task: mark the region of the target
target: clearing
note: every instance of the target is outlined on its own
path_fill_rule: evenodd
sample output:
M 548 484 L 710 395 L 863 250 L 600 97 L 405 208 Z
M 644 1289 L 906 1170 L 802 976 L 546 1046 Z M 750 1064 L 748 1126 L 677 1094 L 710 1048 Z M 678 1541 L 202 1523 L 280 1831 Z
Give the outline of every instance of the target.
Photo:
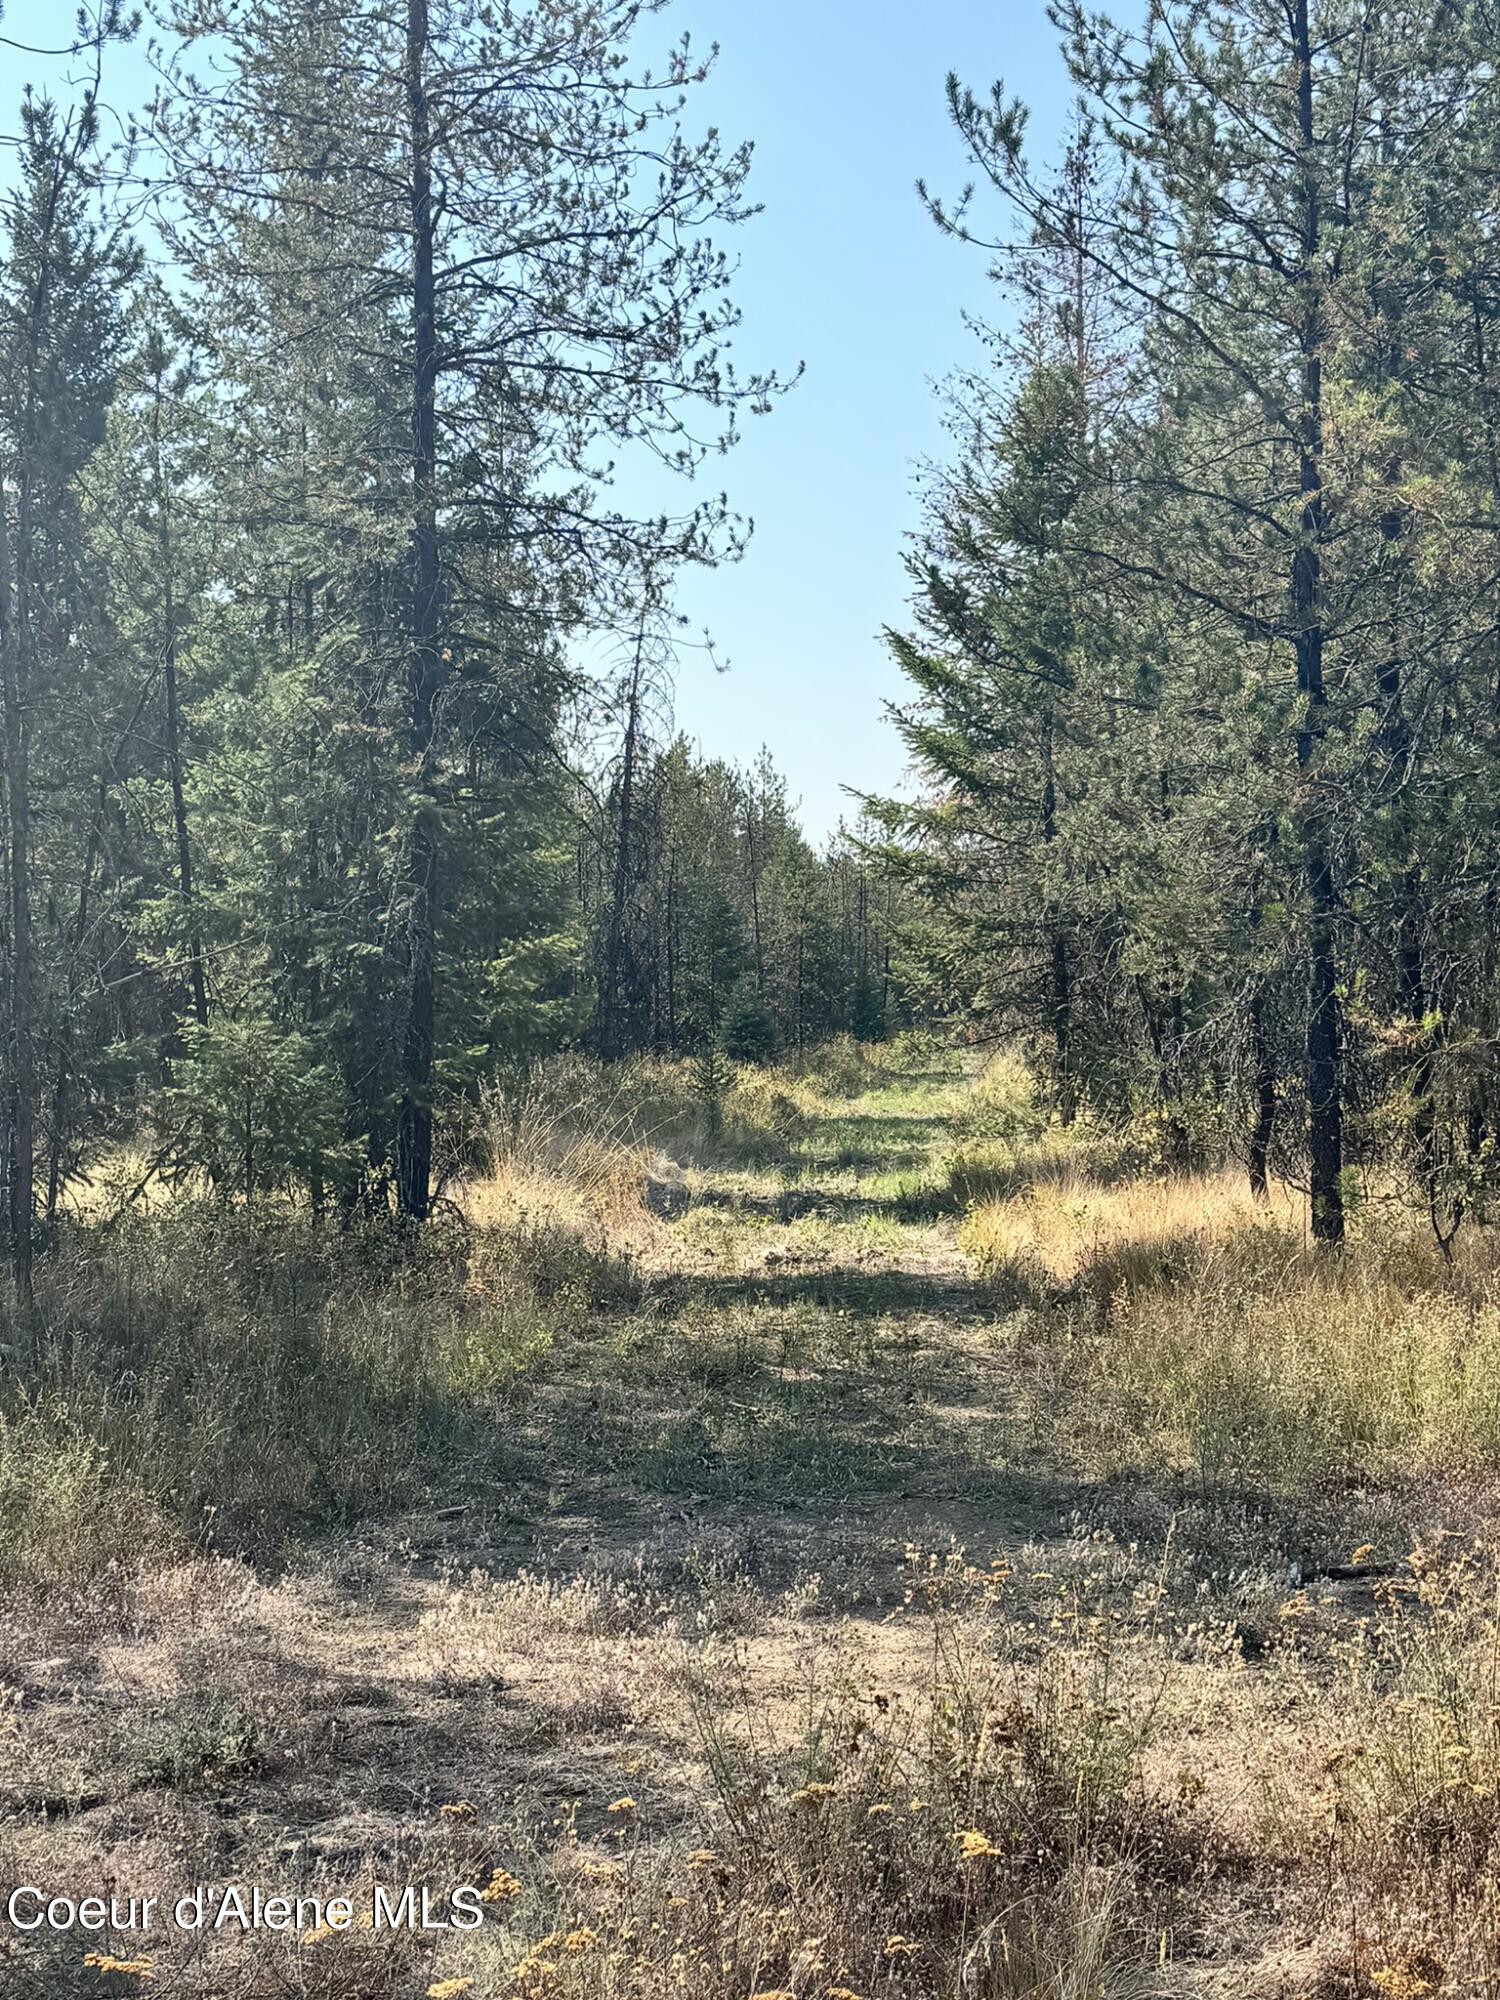
M 1254 1361 L 1283 1335 L 1255 1318 L 1292 1298 L 1325 1329 L 1391 1277 L 1388 1245 L 1331 1281 L 1309 1266 L 1289 1206 L 1258 1220 L 1229 1177 L 1133 1179 L 1099 1141 L 1023 1129 L 945 1062 L 925 1071 L 865 1070 L 841 1092 L 808 1095 L 774 1156 L 694 1167 L 687 1213 L 637 1232 L 628 1284 L 496 1381 L 487 1476 L 263 1566 L 202 1554 L 130 1566 L 70 1589 L 15 1588 L 0 1608 L 0 1889 L 156 1898 L 151 1930 L 0 1932 L 0 1990 L 32 2000 L 150 1987 L 195 1996 L 700 1996 L 1089 1995 L 1131 1991 L 1422 1995 L 1486 1952 L 1498 1717 L 1484 1677 L 1495 1631 L 1478 1532 L 1486 1491 L 1430 1388 L 1381 1427 L 1341 1384 L 1353 1335 L 1311 1368 L 1308 1398 L 1268 1399 Z M 179 1930 L 160 1915 L 197 1882 L 352 1901 L 355 1924 Z M 480 1930 L 382 1930 L 368 1922 L 373 1885 L 487 1889 Z M 1453 1302 L 1457 1284 L 1410 1251 L 1400 1296 Z M 1460 1299 L 1472 1348 L 1484 1275 Z M 1308 1413 L 1333 1403 L 1345 1428 L 1321 1432 Z

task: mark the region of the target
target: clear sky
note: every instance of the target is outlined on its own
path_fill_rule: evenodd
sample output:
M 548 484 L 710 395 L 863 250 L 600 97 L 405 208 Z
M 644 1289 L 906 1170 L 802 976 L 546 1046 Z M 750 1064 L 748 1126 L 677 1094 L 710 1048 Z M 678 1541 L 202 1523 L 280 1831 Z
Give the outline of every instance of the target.
M 947 118 L 942 85 L 950 68 L 979 91 L 999 76 L 1032 107 L 1032 144 L 1044 151 L 1066 117 L 1068 90 L 1042 0 L 675 0 L 661 24 L 722 48 L 717 72 L 699 107 L 729 138 L 755 141 L 753 191 L 766 211 L 739 233 L 742 366 L 807 364 L 804 379 L 769 418 L 748 421 L 740 449 L 706 471 L 757 528 L 748 556 L 737 567 L 688 579 L 680 601 L 696 628 L 706 624 L 730 670 L 717 675 L 696 650 L 684 654 L 677 695 L 677 722 L 709 752 L 748 762 L 765 743 L 818 839 L 850 808 L 840 788 L 894 789 L 904 775 L 901 748 L 882 711 L 903 689 L 879 633 L 904 619 L 903 539 L 916 524 L 914 461 L 943 447 L 931 384 L 971 352 L 961 312 L 993 309 L 983 253 L 943 238 L 923 212 L 912 185 L 921 174 L 936 191 L 956 191 L 966 177 L 960 146 Z M 8 0 L 0 10 L 0 33 L 35 44 L 65 41 L 74 11 L 70 0 Z M 0 108 L 12 105 L 25 82 L 54 83 L 58 67 L 0 47 Z M 111 95 L 146 90 L 140 58 L 115 57 Z
M 943 81 L 950 68 L 979 90 L 1000 76 L 1032 106 L 1032 140 L 1041 150 L 1065 120 L 1069 90 L 1042 0 L 678 0 L 671 13 L 721 50 L 714 114 L 728 136 L 742 131 L 756 142 L 754 187 L 766 211 L 742 232 L 739 294 L 747 320 L 738 342 L 747 359 L 807 363 L 806 377 L 770 417 L 749 422 L 741 448 L 722 468 L 732 500 L 755 520 L 755 540 L 740 566 L 688 581 L 682 604 L 732 661 L 722 677 L 688 655 L 678 682 L 678 722 L 713 752 L 749 758 L 764 741 L 801 801 L 808 832 L 821 838 L 851 806 L 840 786 L 879 791 L 900 785 L 904 754 L 882 708 L 903 686 L 880 636 L 883 626 L 904 623 L 903 537 L 915 526 L 914 461 L 943 447 L 931 384 L 972 352 L 960 315 L 993 308 L 983 253 L 941 236 L 913 191 L 919 174 L 936 190 L 956 191 L 966 179 L 961 147 L 947 117 Z

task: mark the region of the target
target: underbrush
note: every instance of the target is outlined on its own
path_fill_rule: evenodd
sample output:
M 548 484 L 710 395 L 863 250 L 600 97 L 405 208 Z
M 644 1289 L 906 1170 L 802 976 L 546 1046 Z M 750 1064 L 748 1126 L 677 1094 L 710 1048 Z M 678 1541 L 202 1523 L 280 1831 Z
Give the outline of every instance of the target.
M 1101 1385 L 1095 1423 L 1116 1456 L 1155 1447 L 1211 1488 L 1239 1484 L 1302 1489 L 1329 1482 L 1397 1483 L 1444 1471 L 1478 1472 L 1493 1464 L 1500 1443 L 1500 1293 L 1487 1244 L 1467 1270 L 1423 1269 L 1422 1245 L 1405 1237 L 1357 1244 L 1337 1261 L 1305 1248 L 1289 1229 L 1252 1225 L 1220 1246 L 1202 1240 L 1186 1254 L 1172 1282 L 1111 1297 L 1097 1333 L 1087 1340 L 1088 1369 Z
M 1058 1123 L 1039 1100 L 1033 1074 L 1016 1053 L 1003 1050 L 992 1055 L 956 1104 L 948 1122 L 954 1143 L 942 1162 L 942 1189 L 950 1206 L 964 1213 L 1051 1185 L 1107 1187 L 1160 1173 L 1162 1140 L 1159 1130 L 1149 1122 L 1113 1126 L 1081 1119 L 1066 1126 Z M 984 1260 L 982 1238 L 970 1251 Z
M 341 1232 L 280 1211 L 256 1213 L 184 1202 L 67 1240 L 38 1264 L 36 1306 L 4 1326 L 8 1363 L 0 1396 L 0 1576 L 38 1581 L 96 1573 L 185 1541 L 264 1555 L 293 1536 L 379 1507 L 411 1503 L 436 1481 L 457 1486 L 496 1470 L 495 1405 L 555 1342 L 580 1328 L 592 1303 L 629 1289 L 629 1272 L 562 1227 L 471 1233 L 438 1223 L 415 1250 L 384 1231 Z
M 1118 1175 L 1114 1148 L 1100 1167 L 1094 1134 L 1051 1129 L 1007 1148 L 1006 1171 L 967 1208 L 958 1238 L 998 1300 L 1025 1309 L 1022 1323 L 1048 1350 L 1069 1394 L 1071 1428 L 1106 1471 L 1163 1460 L 1209 1490 L 1306 1491 L 1328 1482 L 1400 1482 L 1438 1472 L 1479 1470 L 1500 1451 L 1500 1242 L 1490 1230 L 1473 1229 L 1445 1259 L 1421 1220 L 1394 1203 L 1367 1202 L 1343 1254 L 1329 1256 L 1307 1239 L 1303 1195 L 1275 1183 L 1266 1202 L 1253 1200 L 1243 1170 Z
M 845 1037 L 764 1065 L 726 1064 L 710 1090 L 693 1059 L 640 1055 L 607 1067 L 583 1055 L 553 1057 L 486 1093 L 476 1111 L 457 1122 L 454 1173 L 464 1208 L 497 1203 L 503 1209 L 545 1207 L 561 1199 L 618 1225 L 629 1223 L 646 1179 L 663 1158 L 685 1165 L 757 1165 L 781 1160 L 827 1110 L 881 1082 L 900 1059 L 895 1051 L 871 1050 Z
M 734 1069 L 712 1108 L 704 1103 L 690 1063 L 646 1058 L 608 1068 L 582 1058 L 556 1058 L 486 1097 L 455 1130 L 444 1197 L 418 1239 L 383 1224 L 342 1224 L 275 1199 L 231 1205 L 186 1193 L 78 1220 L 38 1264 L 35 1308 L 0 1323 L 0 1579 L 73 1579 L 185 1543 L 265 1555 L 299 1535 L 499 1476 L 506 1462 L 506 1427 L 496 1414 L 556 1345 L 580 1333 L 596 1311 L 636 1295 L 641 1260 L 659 1245 L 663 1214 L 689 1199 L 678 1161 L 783 1159 L 817 1116 L 881 1075 L 850 1041 L 775 1067 Z
M 1271 1203 L 1255 1203 L 1242 1173 L 1229 1168 L 1213 1175 L 1100 1178 L 1089 1166 L 1089 1147 L 1049 1134 L 1050 1144 L 1018 1156 L 1016 1190 L 1004 1198 L 985 1200 L 972 1207 L 960 1228 L 960 1243 L 987 1279 L 1021 1289 L 1081 1293 L 1104 1300 L 1180 1277 L 1234 1237 L 1251 1232 L 1287 1247 L 1297 1240 L 1299 1203 L 1288 1191 L 1277 1189 Z
M 1146 1635 L 1112 1619 L 1084 1621 L 1064 1605 L 1046 1634 L 1008 1615 L 1003 1566 L 980 1571 L 957 1553 L 913 1560 L 899 1629 L 919 1664 L 915 1686 L 895 1697 L 870 1684 L 831 1639 L 805 1636 L 790 1698 L 768 1689 L 745 1653 L 715 1643 L 683 1654 L 674 1676 L 688 1709 L 690 1744 L 704 1771 L 700 1812 L 686 1828 L 659 1825 L 651 1790 L 623 1794 L 606 1808 L 604 1836 L 571 1831 L 560 1847 L 508 1860 L 513 1921 L 451 1951 L 451 1992 L 492 1993 L 507 2000 L 640 2000 L 675 1991 L 703 2000 L 772 2000 L 905 1994 L 913 2000 L 1106 2000 L 1135 1991 L 1192 1866 L 1199 1839 L 1190 1810 L 1156 1796 L 1143 1769 L 1161 1695 L 1161 1664 Z
M 1500 1985 L 1500 1900 L 1494 1875 L 1500 1842 L 1500 1576 L 1495 1547 L 1438 1536 L 1373 1581 L 1374 1612 L 1318 1661 L 1313 1610 L 1300 1592 L 1284 1606 L 1283 1677 L 1307 1721 L 1298 1753 L 1264 1775 L 1259 1837 L 1269 1860 L 1322 1878 L 1331 1902 L 1345 1912 L 1333 1965 L 1345 1990 L 1399 2000 L 1443 1993 L 1489 1995 Z

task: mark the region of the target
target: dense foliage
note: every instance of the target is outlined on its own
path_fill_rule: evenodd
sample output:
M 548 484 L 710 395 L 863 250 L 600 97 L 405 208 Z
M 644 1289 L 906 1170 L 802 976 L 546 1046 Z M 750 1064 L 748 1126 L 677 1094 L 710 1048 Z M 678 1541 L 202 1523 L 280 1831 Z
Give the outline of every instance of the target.
M 737 556 L 745 531 L 725 502 L 682 485 L 779 391 L 774 374 L 735 374 L 725 233 L 747 218 L 748 151 L 690 131 L 690 101 L 707 68 L 681 41 L 653 73 L 639 66 L 661 7 L 649 0 L 509 7 L 417 0 L 398 12 L 356 0 L 183 0 L 165 10 L 161 89 L 130 146 L 104 141 L 112 47 L 136 29 L 111 0 L 81 15 L 75 61 L 91 79 L 69 107 L 28 95 L 0 257 L 0 658 L 5 672 L 5 1233 L 23 1291 L 36 1235 L 105 1144 L 146 1139 L 148 1172 L 206 1177 L 226 1195 L 293 1189 L 323 1204 L 423 1217 L 433 1196 L 433 1117 L 517 1058 L 581 1042 L 612 1056 L 724 1037 L 747 1057 L 847 1026 L 878 1033 L 886 1011 L 884 934 L 863 861 L 812 853 L 769 766 L 743 776 L 666 740 L 675 573 Z M 676 478 L 688 505 L 628 515 L 612 474 L 622 460 Z M 619 682 L 577 664 L 613 635 L 631 668 Z
M 1064 1120 L 1081 1104 L 1154 1111 L 1175 1157 L 1206 1141 L 1241 1145 L 1258 1189 L 1276 1169 L 1310 1184 L 1314 1234 L 1337 1243 L 1361 1163 L 1398 1161 L 1443 1239 L 1484 1203 L 1494 1174 L 1495 910 L 1500 896 L 1495 349 L 1500 253 L 1495 206 L 1497 17 L 1488 3 L 1373 7 L 1350 0 L 1153 0 L 1143 32 L 1068 1 L 1054 10 L 1079 99 L 1071 146 L 1056 171 L 1029 161 L 1021 106 L 949 83 L 950 111 L 986 193 L 928 200 L 938 225 L 991 251 L 1012 329 L 947 390 L 955 456 L 932 475 L 913 631 L 894 640 L 916 694 L 900 723 L 929 781 L 914 804 L 886 801 L 887 858 L 924 892 L 927 976 L 985 1021 L 1025 1031 L 1049 1065 Z

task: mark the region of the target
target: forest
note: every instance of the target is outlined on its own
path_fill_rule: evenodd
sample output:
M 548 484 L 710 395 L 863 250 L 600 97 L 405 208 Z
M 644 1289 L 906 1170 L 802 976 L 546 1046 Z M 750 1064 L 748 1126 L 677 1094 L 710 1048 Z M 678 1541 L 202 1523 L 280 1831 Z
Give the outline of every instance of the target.
M 682 46 L 656 81 L 618 60 L 645 8 L 630 4 L 512 21 L 464 6 L 400 21 L 342 6 L 176 9 L 176 63 L 129 147 L 105 143 L 100 94 L 111 49 L 135 24 L 112 5 L 79 20 L 99 75 L 68 108 L 27 96 L 6 215 L 4 416 L 7 507 L 0 575 L 7 711 L 7 1243 L 18 1284 L 101 1145 L 145 1135 L 153 1174 L 206 1176 L 227 1195 L 296 1189 L 345 1209 L 428 1215 L 438 1109 L 520 1060 L 563 1047 L 682 1051 L 720 1034 L 752 1054 L 883 1023 L 889 985 L 881 890 L 852 846 L 815 856 L 766 762 L 736 773 L 670 739 L 674 572 L 736 554 L 744 524 L 689 482 L 778 382 L 730 370 L 727 258 L 706 230 L 743 221 L 748 151 L 683 139 L 678 113 L 704 72 Z M 617 513 L 603 468 L 608 452 L 649 454 L 679 476 L 678 512 L 635 521 Z M 585 676 L 569 652 L 580 634 L 605 643 L 605 665 Z M 205 44 L 222 80 L 204 85 L 191 64 Z M 498 93 L 520 122 L 497 140 Z
M 694 579 L 747 556 L 735 450 L 820 382 L 766 361 L 738 301 L 740 240 L 765 233 L 751 143 L 702 115 L 722 66 L 691 0 L 153 0 L 86 0 L 42 49 L 0 17 L 15 116 L 0 194 L 0 1989 L 26 2000 L 157 1990 L 203 2000 L 1415 2000 L 1500 1993 L 1500 318 L 1500 14 L 1490 0 L 1170 0 L 1043 7 L 1066 115 L 1044 134 L 1015 78 L 948 74 L 945 143 L 909 199 L 984 302 L 930 358 L 942 445 L 916 467 L 888 721 L 906 764 L 899 786 L 851 769 L 838 830 L 813 838 L 769 749 L 719 754 L 679 725 L 677 693 L 718 661 L 683 609 Z M 286 1920 L 184 1924 L 179 1898 L 234 1890 Z M 389 1922 L 408 1887 L 449 1914 Z M 832 514 L 844 469 L 805 464 Z

